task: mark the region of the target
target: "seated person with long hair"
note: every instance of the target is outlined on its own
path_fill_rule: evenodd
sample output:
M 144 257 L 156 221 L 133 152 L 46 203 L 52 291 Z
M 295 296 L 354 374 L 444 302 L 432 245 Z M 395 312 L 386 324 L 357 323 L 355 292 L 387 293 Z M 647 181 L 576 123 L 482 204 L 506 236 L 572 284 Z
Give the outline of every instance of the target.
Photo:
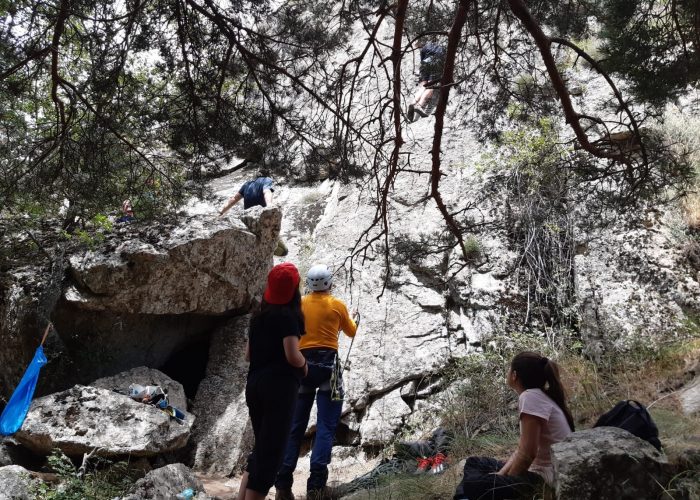
M 507 377 L 507 384 L 517 393 L 520 422 L 520 437 L 517 449 L 506 462 L 484 457 L 469 457 L 465 463 L 463 480 L 458 486 L 454 496 L 454 500 L 507 500 L 531 494 L 544 481 L 550 485 L 553 479 L 553 468 L 550 457 L 552 444 L 562 441 L 574 431 L 573 418 L 567 406 L 557 364 L 542 355 L 532 352 L 523 352 L 513 357 Z

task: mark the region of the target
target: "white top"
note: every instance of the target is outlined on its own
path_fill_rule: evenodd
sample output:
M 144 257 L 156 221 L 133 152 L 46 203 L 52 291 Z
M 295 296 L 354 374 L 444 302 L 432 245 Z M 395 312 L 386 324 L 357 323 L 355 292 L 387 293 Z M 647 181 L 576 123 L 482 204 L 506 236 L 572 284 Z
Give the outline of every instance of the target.
M 519 413 L 532 415 L 541 418 L 545 421 L 541 431 L 536 457 L 528 470 L 543 477 L 548 484 L 553 483 L 553 467 L 551 461 L 551 445 L 561 441 L 572 433 L 564 413 L 556 403 L 540 389 L 527 389 L 519 395 Z

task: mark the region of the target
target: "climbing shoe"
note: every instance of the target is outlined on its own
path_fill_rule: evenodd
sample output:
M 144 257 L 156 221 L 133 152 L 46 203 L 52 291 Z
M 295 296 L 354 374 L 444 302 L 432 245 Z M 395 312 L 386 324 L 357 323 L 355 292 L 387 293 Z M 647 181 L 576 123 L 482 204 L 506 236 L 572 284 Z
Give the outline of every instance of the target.
M 295 496 L 292 492 L 291 488 L 279 488 L 281 489 L 276 489 L 275 498 L 275 500 L 295 500 Z
M 433 458 L 428 458 L 422 457 L 417 459 L 417 467 L 413 474 L 417 474 L 416 475 L 424 473 L 431 469 L 433 462 Z
M 446 457 L 443 453 L 439 453 L 432 458 L 431 474 L 438 474 L 442 473 L 445 469 L 447 464 L 446 463 Z

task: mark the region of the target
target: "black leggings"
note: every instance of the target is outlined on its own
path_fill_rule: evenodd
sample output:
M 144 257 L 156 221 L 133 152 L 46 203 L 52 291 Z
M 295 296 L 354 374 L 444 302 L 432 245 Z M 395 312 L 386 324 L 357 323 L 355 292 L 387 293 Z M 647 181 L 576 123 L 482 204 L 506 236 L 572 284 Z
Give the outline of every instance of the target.
M 248 406 L 255 439 L 254 449 L 248 458 L 247 470 L 249 474 L 247 488 L 266 496 L 273 484 L 282 461 L 285 448 L 290 430 L 299 387 L 299 380 L 291 374 L 263 370 L 255 373 L 249 374 L 246 387 L 246 402 Z
M 454 500 L 505 500 L 516 499 L 532 495 L 543 482 L 542 478 L 534 473 L 530 472 L 517 476 L 507 476 L 495 475 L 506 463 L 492 458 L 478 457 L 471 457 L 466 460 L 464 468 L 464 476 L 455 493 Z

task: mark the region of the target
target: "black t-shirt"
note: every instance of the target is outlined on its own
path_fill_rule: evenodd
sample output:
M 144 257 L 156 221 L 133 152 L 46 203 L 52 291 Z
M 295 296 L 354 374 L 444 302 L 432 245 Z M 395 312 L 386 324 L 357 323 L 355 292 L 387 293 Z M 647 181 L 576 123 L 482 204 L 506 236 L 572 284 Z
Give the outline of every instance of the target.
M 284 349 L 283 338 L 295 335 L 298 339 L 304 332 L 303 321 L 295 316 L 293 312 L 286 306 L 268 306 L 269 309 L 251 320 L 249 332 L 250 362 L 249 373 L 267 369 L 283 371 L 298 376 L 298 370 L 290 365 L 287 361 Z

